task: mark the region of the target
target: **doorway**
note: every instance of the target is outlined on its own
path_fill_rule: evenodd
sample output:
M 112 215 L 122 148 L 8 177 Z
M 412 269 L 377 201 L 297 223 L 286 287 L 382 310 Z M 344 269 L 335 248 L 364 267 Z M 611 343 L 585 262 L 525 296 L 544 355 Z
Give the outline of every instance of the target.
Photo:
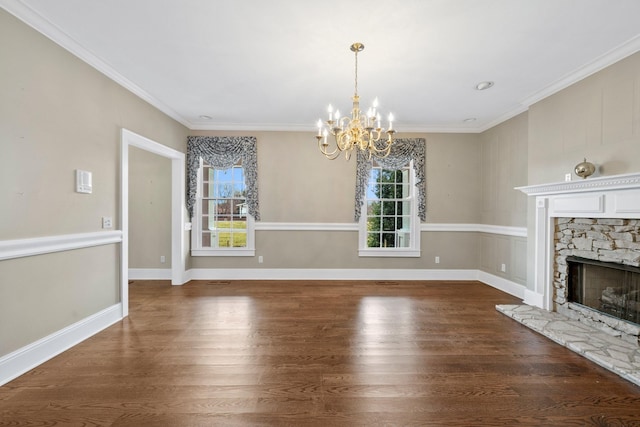
M 122 308 L 122 317 L 126 317 L 128 313 L 128 280 L 129 236 L 129 147 L 134 147 L 171 159 L 171 285 L 181 285 L 186 282 L 184 236 L 185 211 L 183 207 L 185 198 L 185 154 L 125 129 L 121 130 L 121 177 L 120 222 L 122 230 L 121 258 L 120 267 L 120 289 Z

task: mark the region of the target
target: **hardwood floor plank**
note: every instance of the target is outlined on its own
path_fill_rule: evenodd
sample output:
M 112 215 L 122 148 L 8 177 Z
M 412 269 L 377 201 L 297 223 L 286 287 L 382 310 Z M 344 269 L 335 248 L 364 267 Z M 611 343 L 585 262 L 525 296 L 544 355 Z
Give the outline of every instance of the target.
M 413 426 L 640 426 L 640 388 L 497 312 L 494 305 L 520 303 L 517 299 L 478 282 L 270 281 L 191 282 L 181 287 L 170 286 L 166 281 L 134 281 L 130 286 L 130 317 L 0 388 L 0 426 L 137 426 Z

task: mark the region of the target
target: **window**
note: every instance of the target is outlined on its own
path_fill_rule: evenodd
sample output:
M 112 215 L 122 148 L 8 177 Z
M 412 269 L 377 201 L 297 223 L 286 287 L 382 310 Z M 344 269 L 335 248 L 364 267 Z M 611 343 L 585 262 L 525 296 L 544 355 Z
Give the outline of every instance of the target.
M 209 255 L 232 256 L 255 256 L 253 217 L 248 214 L 247 203 L 247 192 L 244 168 L 240 161 L 231 167 L 225 169 L 213 167 L 201 160 L 201 165 L 198 177 L 198 186 L 194 216 L 194 225 L 192 239 L 192 255 L 198 256 Z
M 385 169 L 374 162 L 370 170 L 366 186 L 363 200 L 365 212 L 360 218 L 360 256 L 381 256 L 414 257 L 420 256 L 420 231 L 416 203 L 416 189 L 412 161 L 399 169 Z
M 258 197 L 257 166 L 257 142 L 255 137 L 223 137 L 189 136 L 187 140 L 187 177 L 186 206 L 189 217 L 192 221 L 192 256 L 255 256 L 254 220 L 260 221 Z

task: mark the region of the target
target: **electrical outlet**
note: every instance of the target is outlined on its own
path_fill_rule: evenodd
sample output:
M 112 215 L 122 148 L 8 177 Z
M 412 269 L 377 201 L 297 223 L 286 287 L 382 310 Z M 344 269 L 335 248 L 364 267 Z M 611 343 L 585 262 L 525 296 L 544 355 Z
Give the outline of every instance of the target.
M 566 175 L 565 173 L 565 181 L 567 181 L 567 182 L 572 180 L 572 176 L 571 173 L 567 173 Z
M 440 263 L 440 258 L 439 256 L 435 256 L 435 263 L 438 264 Z
M 163 254 L 163 256 L 160 256 L 160 261 L 161 263 L 165 263 L 166 262 L 166 258 Z
M 258 259 L 258 261 L 260 264 L 263 263 L 263 256 L 259 256 Z
M 501 272 L 506 272 L 506 264 L 502 263 L 504 264 L 501 264 Z
M 111 229 L 113 226 L 112 218 L 110 217 L 102 217 L 102 228 L 105 229 Z

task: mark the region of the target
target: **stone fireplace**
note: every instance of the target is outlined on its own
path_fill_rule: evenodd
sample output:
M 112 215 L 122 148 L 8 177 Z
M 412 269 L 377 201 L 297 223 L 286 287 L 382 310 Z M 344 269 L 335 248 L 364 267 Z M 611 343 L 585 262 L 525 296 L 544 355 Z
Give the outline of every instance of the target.
M 640 330 L 640 220 L 631 219 L 591 218 L 574 218 L 560 217 L 555 219 L 554 252 L 553 301 L 555 310 L 571 318 L 577 318 L 594 326 L 608 331 L 613 335 L 618 335 L 632 342 L 637 342 Z
M 522 187 L 518 188 L 526 194 L 535 197 L 535 214 L 533 284 L 525 292 L 524 303 L 551 311 L 556 311 L 572 319 L 576 319 L 630 342 L 638 343 L 640 325 L 627 318 L 616 318 L 610 312 L 569 299 L 570 287 L 570 261 L 576 258 L 595 261 L 616 266 L 626 266 L 631 269 L 640 267 L 640 173 L 605 177 L 598 177 L 558 183 Z M 622 298 L 637 297 L 636 294 L 622 296 L 619 285 L 608 284 L 596 298 L 614 301 Z M 602 296 L 607 287 L 611 288 Z

